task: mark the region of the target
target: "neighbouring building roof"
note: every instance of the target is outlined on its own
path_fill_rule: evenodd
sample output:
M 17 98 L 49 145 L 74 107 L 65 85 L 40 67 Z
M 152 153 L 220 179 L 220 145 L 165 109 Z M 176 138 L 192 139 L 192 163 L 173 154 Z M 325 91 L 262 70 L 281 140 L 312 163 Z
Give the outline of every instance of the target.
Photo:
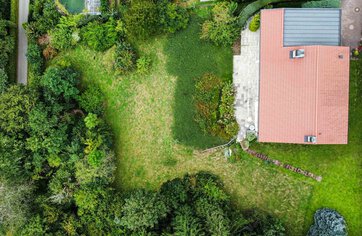
M 86 10 L 87 10 L 87 14 L 92 15 L 99 15 L 101 14 L 100 9 L 101 5 L 101 1 L 99 0 L 85 0 Z
M 308 40 L 308 45 L 303 45 L 303 40 L 296 46 L 284 47 L 284 37 L 285 15 L 288 9 L 275 9 L 271 10 L 262 10 L 261 15 L 260 69 L 259 108 L 259 142 L 305 143 L 308 136 L 315 137 L 316 144 L 346 144 L 348 137 L 348 111 L 349 89 L 349 47 L 327 46 L 319 41 L 320 37 L 315 37 L 316 41 Z M 304 58 L 290 59 L 290 52 L 298 49 L 304 49 Z M 298 14 L 301 18 L 307 10 L 303 9 Z M 307 21 L 310 15 L 306 14 L 303 18 Z M 293 9 L 294 15 L 299 10 Z M 293 19 L 288 17 L 290 23 Z
M 284 46 L 313 45 L 322 45 L 339 46 L 341 39 L 341 9 L 284 9 L 284 18 L 283 25 L 284 33 L 283 31 Z

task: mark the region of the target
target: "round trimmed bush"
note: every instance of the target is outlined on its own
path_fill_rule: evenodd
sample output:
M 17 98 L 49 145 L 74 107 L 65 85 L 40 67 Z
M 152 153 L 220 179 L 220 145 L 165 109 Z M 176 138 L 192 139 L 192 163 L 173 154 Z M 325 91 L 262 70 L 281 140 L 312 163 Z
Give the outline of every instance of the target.
M 347 236 L 347 228 L 346 223 L 342 215 L 341 215 L 336 211 L 331 209 L 325 208 L 317 210 L 317 211 L 314 216 L 314 223 L 311 227 L 308 233 L 308 236 Z

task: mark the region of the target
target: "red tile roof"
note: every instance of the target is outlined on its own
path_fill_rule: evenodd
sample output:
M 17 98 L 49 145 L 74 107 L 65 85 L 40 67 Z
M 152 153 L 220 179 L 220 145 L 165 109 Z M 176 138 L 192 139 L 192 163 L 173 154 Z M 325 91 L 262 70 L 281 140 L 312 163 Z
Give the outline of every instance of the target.
M 309 46 L 283 47 L 283 9 L 275 9 L 271 10 L 263 10 L 261 14 L 260 72 L 259 117 L 259 142 L 304 143 L 304 137 L 308 135 L 315 136 L 317 140 L 316 144 L 346 144 L 348 137 L 348 110 L 349 88 L 349 48 L 338 46 Z M 290 50 L 305 49 L 305 57 L 300 59 L 289 59 Z

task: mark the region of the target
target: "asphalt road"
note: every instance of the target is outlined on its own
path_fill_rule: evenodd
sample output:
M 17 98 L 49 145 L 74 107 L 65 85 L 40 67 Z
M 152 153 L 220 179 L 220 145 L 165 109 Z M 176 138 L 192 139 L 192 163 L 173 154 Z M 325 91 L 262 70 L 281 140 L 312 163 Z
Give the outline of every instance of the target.
M 27 37 L 24 29 L 22 25 L 26 22 L 28 21 L 29 5 L 29 0 L 20 0 L 19 3 L 18 29 L 18 48 L 17 75 L 17 79 L 18 83 L 25 84 L 27 84 L 27 79 L 28 65 L 26 55 L 28 44 Z

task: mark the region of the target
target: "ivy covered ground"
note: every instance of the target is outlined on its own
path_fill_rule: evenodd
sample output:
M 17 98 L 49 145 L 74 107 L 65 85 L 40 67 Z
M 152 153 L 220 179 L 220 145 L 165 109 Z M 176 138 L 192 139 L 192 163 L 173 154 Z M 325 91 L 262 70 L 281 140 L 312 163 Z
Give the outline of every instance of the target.
M 326 207 L 334 208 L 346 218 L 350 235 L 358 235 L 362 226 L 361 204 L 362 192 L 360 187 L 362 154 L 361 136 L 362 122 L 361 72 L 362 62 L 352 62 L 351 73 L 350 129 L 349 145 L 340 146 L 315 146 L 254 144 L 253 148 L 266 154 L 271 157 L 305 169 L 324 177 L 321 183 L 315 181 L 264 163 L 245 154 L 231 161 L 225 160 L 223 153 L 201 153 L 200 150 L 221 143 L 218 139 L 204 135 L 193 120 L 194 111 L 192 102 L 194 78 L 208 72 L 212 72 L 222 77 L 231 79 L 232 69 L 232 54 L 231 49 L 217 47 L 199 39 L 200 21 L 194 16 L 188 28 L 169 37 L 163 36 L 137 44 L 139 51 L 152 59 L 152 68 L 147 76 L 134 73 L 122 76 L 116 74 L 111 66 L 112 49 L 104 53 L 98 53 L 81 46 L 61 54 L 54 60 L 69 59 L 82 73 L 83 83 L 100 87 L 107 99 L 107 119 L 113 129 L 119 163 L 117 171 L 117 187 L 128 190 L 139 187 L 156 190 L 165 181 L 183 175 L 188 172 L 194 173 L 201 170 L 211 171 L 221 177 L 235 204 L 241 209 L 245 210 L 251 206 L 260 209 L 277 216 L 284 222 L 290 235 L 305 235 L 312 222 L 314 212 L 319 208 Z

